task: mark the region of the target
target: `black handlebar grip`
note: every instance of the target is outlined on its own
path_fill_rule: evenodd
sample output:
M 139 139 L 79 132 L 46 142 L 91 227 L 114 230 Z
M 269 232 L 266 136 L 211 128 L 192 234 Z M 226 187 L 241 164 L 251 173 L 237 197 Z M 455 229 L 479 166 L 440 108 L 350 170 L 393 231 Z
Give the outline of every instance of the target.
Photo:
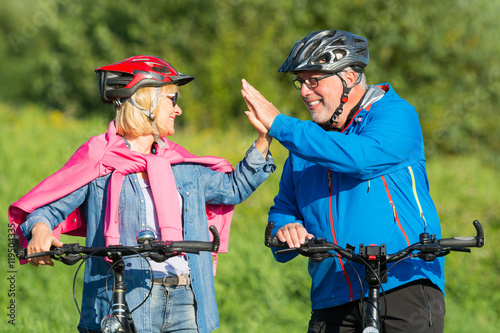
M 440 246 L 461 247 L 476 247 L 480 248 L 480 247 L 484 246 L 484 232 L 481 225 L 476 219 L 473 223 L 477 233 L 476 237 L 458 237 L 442 239 L 438 242 Z
M 200 251 L 218 252 L 220 245 L 220 237 L 218 231 L 215 226 L 211 225 L 209 228 L 213 236 L 213 242 L 201 241 L 175 241 L 171 243 L 169 248 L 170 252 L 178 252 L 197 253 Z
M 476 237 L 478 241 L 477 246 L 479 248 L 481 248 L 485 243 L 484 232 L 482 227 L 479 221 L 478 220 L 474 220 L 476 221 L 473 221 L 473 224 L 476 229 L 477 235 Z
M 215 226 L 211 225 L 209 228 L 209 229 L 213 236 L 212 249 L 211 253 L 212 252 L 218 252 L 220 245 L 220 237 L 217 229 Z
M 25 259 L 27 254 L 25 249 L 21 246 L 20 241 L 20 236 L 18 235 L 14 235 L 12 241 L 14 251 L 18 259 Z
M 286 243 L 282 242 L 275 237 L 272 236 L 272 231 L 274 227 L 274 222 L 270 221 L 267 225 L 266 227 L 265 234 L 265 246 L 270 247 L 287 247 L 288 249 L 288 245 Z
M 266 227 L 265 232 L 265 245 L 266 247 L 270 247 L 270 244 L 272 240 L 272 230 L 274 226 L 274 224 L 273 222 L 269 222 Z

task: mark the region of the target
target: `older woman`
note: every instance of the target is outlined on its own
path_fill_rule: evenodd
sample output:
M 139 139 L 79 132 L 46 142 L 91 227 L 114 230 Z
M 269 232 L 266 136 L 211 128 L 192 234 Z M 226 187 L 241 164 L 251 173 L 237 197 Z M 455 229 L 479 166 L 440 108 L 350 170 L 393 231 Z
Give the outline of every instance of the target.
M 233 205 L 242 202 L 268 177 L 275 167 L 268 149 L 271 139 L 265 128 L 251 113 L 246 113 L 259 136 L 247 152 L 246 156 L 234 169 L 224 160 L 213 157 L 197 157 L 164 138 L 175 133 L 175 119 L 183 113 L 177 102 L 178 87 L 191 81 L 193 77 L 177 72 L 170 64 L 159 58 L 148 56 L 136 56 L 111 65 L 96 69 L 101 99 L 105 102 L 115 104 L 117 118 L 110 124 L 108 132 L 93 138 L 83 145 L 57 173 L 49 177 L 9 208 L 10 222 L 21 230 L 28 241 L 27 249 L 29 254 L 48 250 L 51 245 L 62 246 L 57 236 L 61 232 L 86 232 L 86 246 L 103 246 L 112 244 L 135 245 L 135 236 L 138 231 L 149 228 L 162 240 L 209 240 L 208 224 L 215 224 L 219 226 L 223 241 L 227 235 Z M 132 314 L 138 332 L 210 332 L 218 327 L 218 314 L 214 291 L 212 257 L 206 252 L 199 255 L 188 255 L 173 257 L 162 263 L 151 261 L 154 277 L 152 296 Z M 100 331 L 100 321 L 110 310 L 104 285 L 110 264 L 101 260 L 90 259 L 86 262 L 82 306 L 82 316 L 78 329 L 82 332 Z M 132 309 L 144 300 L 151 286 L 150 264 L 139 258 L 126 259 L 127 302 Z M 32 265 L 53 265 L 49 257 L 30 258 Z M 227 244 L 222 244 L 221 249 L 227 248 Z M 165 275 L 176 278 L 164 279 Z

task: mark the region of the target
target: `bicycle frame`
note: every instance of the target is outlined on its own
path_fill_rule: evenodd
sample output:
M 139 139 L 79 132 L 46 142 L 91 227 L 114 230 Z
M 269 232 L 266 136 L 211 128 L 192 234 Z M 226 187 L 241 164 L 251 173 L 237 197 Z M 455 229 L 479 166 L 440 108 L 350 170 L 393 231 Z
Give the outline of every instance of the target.
M 470 252 L 469 247 L 484 247 L 484 233 L 480 222 L 476 220 L 472 223 L 476 230 L 476 237 L 458 237 L 442 239 L 436 239 L 434 235 L 430 235 L 425 232 L 420 235 L 420 241 L 394 254 L 387 254 L 385 244 L 364 246 L 364 244 L 360 244 L 359 254 L 354 254 L 354 248 L 350 246 L 344 248 L 323 239 L 306 239 L 306 242 L 297 248 L 289 248 L 287 244 L 272 236 L 273 222 L 268 223 L 265 233 L 265 246 L 270 247 L 284 248 L 273 253 L 282 254 L 294 252 L 311 258 L 310 260 L 317 262 L 339 255 L 345 259 L 365 266 L 366 278 L 368 285 L 368 295 L 365 305 L 366 321 L 363 322 L 363 333 L 379 333 L 381 329 L 380 310 L 380 290 L 383 283 L 387 282 L 387 264 L 400 261 L 406 257 L 417 257 L 426 261 L 432 261 L 439 257 L 447 255 L 452 251 Z

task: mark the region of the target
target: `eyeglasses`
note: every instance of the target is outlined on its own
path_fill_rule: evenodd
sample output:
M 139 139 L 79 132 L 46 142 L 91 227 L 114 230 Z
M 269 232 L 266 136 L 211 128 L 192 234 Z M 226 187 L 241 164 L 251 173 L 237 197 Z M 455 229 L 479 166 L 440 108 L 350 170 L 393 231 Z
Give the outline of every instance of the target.
M 178 97 L 178 92 L 174 93 L 176 94 L 168 94 L 167 97 L 172 100 L 173 106 L 174 108 L 177 104 L 176 101 Z
M 338 73 L 330 73 L 325 75 L 317 77 L 304 79 L 304 80 L 299 79 L 295 79 L 293 80 L 293 84 L 296 89 L 301 90 L 302 86 L 302 84 L 306 84 L 307 88 L 309 89 L 313 89 L 317 87 L 318 87 L 319 81 L 325 78 L 336 75 Z

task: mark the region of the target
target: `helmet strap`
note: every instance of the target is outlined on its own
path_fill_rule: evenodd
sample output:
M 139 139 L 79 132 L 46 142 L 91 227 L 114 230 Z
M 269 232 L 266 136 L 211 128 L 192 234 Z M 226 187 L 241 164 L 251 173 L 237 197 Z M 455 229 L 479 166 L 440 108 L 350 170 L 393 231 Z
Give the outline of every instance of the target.
M 348 102 L 348 96 L 351 90 L 362 81 L 361 80 L 362 73 L 359 73 L 356 81 L 351 87 L 347 87 L 347 84 L 343 78 L 340 74 L 342 72 L 337 72 L 336 75 L 338 76 L 342 83 L 343 89 L 342 94 L 339 105 L 329 120 L 319 125 L 327 129 L 337 122 L 340 115 L 342 114 L 343 110 L 344 104 Z
M 159 147 L 164 148 L 167 146 L 161 138 L 160 139 L 158 127 L 155 120 L 155 117 L 152 111 L 153 110 L 155 109 L 158 102 L 159 97 L 160 93 L 160 87 L 156 87 L 156 95 L 152 102 L 151 109 L 147 110 L 138 104 L 132 97 L 127 100 L 129 102 L 147 116 L 150 121 L 153 128 L 154 134 L 154 138 Z
M 113 101 L 115 108 L 115 110 L 118 110 L 123 106 L 126 101 L 126 99 L 122 98 L 118 98 Z
M 166 148 L 166 144 L 165 143 L 159 136 L 159 131 L 156 122 L 152 122 L 153 129 L 155 133 L 154 136 L 155 141 L 161 149 L 162 148 Z

